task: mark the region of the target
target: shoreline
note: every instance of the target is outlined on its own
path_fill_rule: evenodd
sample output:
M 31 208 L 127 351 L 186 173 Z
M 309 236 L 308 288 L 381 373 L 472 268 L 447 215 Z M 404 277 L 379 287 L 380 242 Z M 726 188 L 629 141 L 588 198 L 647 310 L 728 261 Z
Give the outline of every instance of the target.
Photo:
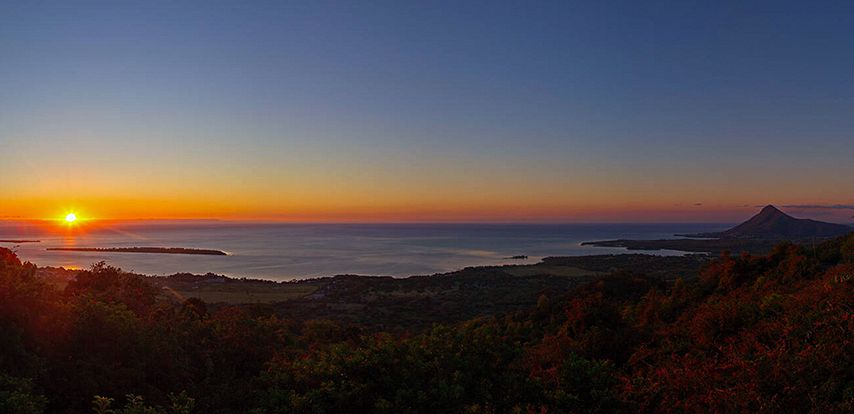
M 641 250 L 655 251 L 660 250 L 671 250 L 693 254 L 701 253 L 715 255 L 724 251 L 739 252 L 744 251 L 755 254 L 766 254 L 781 240 L 751 239 L 668 239 L 646 240 L 617 239 L 613 240 L 591 241 L 582 243 L 583 246 L 623 248 L 628 251 Z
M 403 313 L 395 318 L 417 325 L 456 315 L 460 312 L 472 317 L 487 309 L 512 311 L 534 304 L 541 293 L 555 298 L 578 285 L 617 272 L 641 272 L 664 282 L 696 277 L 700 268 L 712 258 L 705 256 L 662 256 L 642 254 L 599 255 L 546 257 L 536 264 L 513 264 L 465 267 L 454 271 L 398 277 L 366 274 L 334 274 L 288 280 L 273 280 L 260 277 L 207 273 L 178 272 L 162 275 L 128 271 L 160 289 L 162 295 L 170 300 L 180 302 L 193 297 L 198 298 L 213 306 L 232 305 L 266 304 L 287 313 L 328 318 L 340 317 L 339 310 L 377 306 L 395 310 L 416 302 L 431 309 L 427 322 L 411 313 Z M 88 270 L 48 266 L 39 266 L 36 274 L 61 290 L 81 272 Z M 375 318 L 374 313 L 358 316 L 346 316 L 366 321 Z
M 66 251 L 89 252 L 124 253 L 170 254 L 205 255 L 228 256 L 228 253 L 220 250 L 208 249 L 182 248 L 152 247 L 126 247 L 106 248 L 84 247 L 54 247 L 45 249 L 48 251 Z

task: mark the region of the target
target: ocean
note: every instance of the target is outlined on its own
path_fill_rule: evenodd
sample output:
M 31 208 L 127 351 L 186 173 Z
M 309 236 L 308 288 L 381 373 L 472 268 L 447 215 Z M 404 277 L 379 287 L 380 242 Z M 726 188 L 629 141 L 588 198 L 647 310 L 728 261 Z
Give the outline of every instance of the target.
M 204 222 L 143 222 L 106 225 L 90 228 L 85 224 L 71 230 L 62 230 L 60 224 L 49 230 L 37 225 L 0 221 L 0 239 L 39 239 L 41 243 L 0 243 L 0 247 L 14 249 L 21 259 L 43 266 L 60 266 L 73 269 L 86 268 L 100 261 L 137 273 L 152 275 L 166 275 L 182 272 L 204 274 L 209 272 L 235 277 L 259 278 L 280 281 L 343 274 L 352 274 L 400 277 L 448 272 L 470 266 L 535 263 L 544 257 L 627 253 L 626 249 L 582 246 L 580 242 L 621 238 L 632 239 L 672 238 L 674 234 L 725 230 L 726 224 L 311 224 Z M 215 249 L 227 252 L 227 256 L 54 251 L 46 251 L 48 247 L 135 247 L 177 247 Z M 676 251 L 654 251 L 646 253 L 665 255 L 684 254 Z M 510 258 L 518 255 L 529 256 L 522 260 Z

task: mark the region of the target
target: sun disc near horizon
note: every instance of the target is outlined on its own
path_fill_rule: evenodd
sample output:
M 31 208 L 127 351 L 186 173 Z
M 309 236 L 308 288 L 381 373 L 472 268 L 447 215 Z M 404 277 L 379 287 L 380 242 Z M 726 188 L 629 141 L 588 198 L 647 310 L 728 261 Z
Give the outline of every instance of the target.
M 68 213 L 65 217 L 65 221 L 68 223 L 72 223 L 76 221 L 77 219 L 77 217 L 75 213 Z

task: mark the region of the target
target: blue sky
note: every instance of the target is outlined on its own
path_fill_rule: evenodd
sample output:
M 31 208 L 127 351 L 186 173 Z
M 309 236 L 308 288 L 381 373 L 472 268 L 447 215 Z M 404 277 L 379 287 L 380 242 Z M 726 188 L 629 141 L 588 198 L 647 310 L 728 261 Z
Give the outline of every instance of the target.
M 0 198 L 24 211 L 37 203 L 69 201 L 110 216 L 140 214 L 121 207 L 95 208 L 139 199 L 161 206 L 158 214 L 184 216 L 345 217 L 347 211 L 423 219 L 450 217 L 597 219 L 593 211 L 614 210 L 632 218 L 681 214 L 688 219 L 731 218 L 756 204 L 823 205 L 854 203 L 854 3 L 751 2 L 83 2 L 1 3 L 0 11 L 0 137 L 6 149 L 0 156 Z M 804 213 L 831 215 L 838 221 L 853 210 L 812 208 Z M 244 203 L 224 201 L 214 193 L 231 195 Z M 163 206 L 182 205 L 173 215 Z

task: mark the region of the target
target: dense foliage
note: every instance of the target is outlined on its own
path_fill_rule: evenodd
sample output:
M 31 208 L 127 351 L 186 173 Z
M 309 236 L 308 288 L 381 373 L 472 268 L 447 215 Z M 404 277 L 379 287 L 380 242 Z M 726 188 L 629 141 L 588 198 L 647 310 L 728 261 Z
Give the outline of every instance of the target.
M 582 285 L 563 297 L 540 296 L 535 308 L 410 332 L 385 333 L 329 320 L 293 320 L 276 314 L 271 307 L 235 306 L 212 307 L 195 298 L 176 304 L 143 279 L 102 263 L 82 272 L 62 290 L 36 276 L 36 266 L 21 262 L 10 250 L 0 248 L 0 412 L 205 413 L 466 412 L 470 413 L 651 412 L 779 412 L 850 413 L 854 408 L 854 233 L 811 248 L 783 243 L 767 256 L 725 255 L 704 267 L 698 278 L 670 280 L 623 272 Z

